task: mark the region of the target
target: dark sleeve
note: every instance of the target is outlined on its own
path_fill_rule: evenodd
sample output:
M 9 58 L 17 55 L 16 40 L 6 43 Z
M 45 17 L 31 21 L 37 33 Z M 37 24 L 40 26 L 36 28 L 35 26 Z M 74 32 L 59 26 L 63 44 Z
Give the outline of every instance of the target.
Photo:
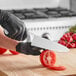
M 21 20 L 9 12 L 8 12 L 4 10 L 0 10 L 0 24 L 5 30 L 4 31 L 6 36 L 7 36 L 13 39 L 18 40 L 23 40 L 27 37 L 27 33 L 25 25 Z

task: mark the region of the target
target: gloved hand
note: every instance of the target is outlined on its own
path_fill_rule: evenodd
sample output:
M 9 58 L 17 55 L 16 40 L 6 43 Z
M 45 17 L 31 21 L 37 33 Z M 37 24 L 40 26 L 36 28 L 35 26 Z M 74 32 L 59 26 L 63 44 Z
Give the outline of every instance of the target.
M 25 25 L 24 22 L 17 17 L 11 13 L 5 10 L 0 10 L 0 24 L 4 29 L 4 34 L 10 38 L 21 41 L 24 40 L 25 40 L 26 37 L 27 39 L 27 30 Z
M 21 42 L 16 46 L 16 50 L 19 52 L 30 55 L 40 55 L 40 51 L 42 49 L 34 46 L 31 46 L 31 42 Z

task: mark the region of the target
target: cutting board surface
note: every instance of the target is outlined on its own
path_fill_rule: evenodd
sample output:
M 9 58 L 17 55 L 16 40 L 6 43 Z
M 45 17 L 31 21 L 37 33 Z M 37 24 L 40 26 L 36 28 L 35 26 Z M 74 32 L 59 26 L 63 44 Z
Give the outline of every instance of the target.
M 71 49 L 70 52 L 66 53 L 56 53 L 57 60 L 56 65 L 62 65 L 66 67 L 67 69 L 64 71 L 56 71 L 50 70 L 42 66 L 40 62 L 39 56 L 25 55 L 24 54 L 14 55 L 8 54 L 0 55 L 0 69 L 1 73 L 0 71 L 0 76 L 63 76 L 72 74 L 76 74 L 76 49 Z

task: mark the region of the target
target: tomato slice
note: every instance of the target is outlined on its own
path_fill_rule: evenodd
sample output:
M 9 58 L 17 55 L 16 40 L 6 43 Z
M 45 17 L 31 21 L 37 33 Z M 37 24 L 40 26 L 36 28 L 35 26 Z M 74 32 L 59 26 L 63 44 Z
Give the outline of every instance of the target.
M 18 55 L 19 53 L 20 52 L 9 50 L 13 55 Z
M 56 60 L 56 56 L 54 52 L 50 50 L 51 51 L 48 50 L 43 51 L 40 55 L 40 60 L 43 66 L 48 67 L 49 66 L 53 66 L 55 64 Z
M 56 58 L 56 54 L 51 50 L 44 50 L 40 55 L 40 60 L 42 64 L 42 65 L 52 70 L 61 71 L 67 69 L 63 66 L 55 66 Z
M 7 50 L 8 49 L 2 48 L 0 48 L 0 54 L 4 54 Z
M 53 70 L 62 71 L 66 69 L 64 66 L 48 66 L 49 69 Z

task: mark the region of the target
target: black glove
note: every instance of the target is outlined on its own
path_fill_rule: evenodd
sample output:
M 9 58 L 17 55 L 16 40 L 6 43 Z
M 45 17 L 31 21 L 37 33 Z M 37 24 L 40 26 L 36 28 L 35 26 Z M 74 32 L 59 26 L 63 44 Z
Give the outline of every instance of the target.
M 5 35 L 13 39 L 21 41 L 26 39 L 24 38 L 27 38 L 27 30 L 25 26 L 24 22 L 17 17 L 11 13 L 5 10 L 0 10 L 0 24 L 4 29 L 4 31 Z
M 16 46 L 16 50 L 19 52 L 29 55 L 40 55 L 40 51 L 42 49 L 34 46 L 31 46 L 31 42 L 27 42 L 25 43 L 21 42 Z

